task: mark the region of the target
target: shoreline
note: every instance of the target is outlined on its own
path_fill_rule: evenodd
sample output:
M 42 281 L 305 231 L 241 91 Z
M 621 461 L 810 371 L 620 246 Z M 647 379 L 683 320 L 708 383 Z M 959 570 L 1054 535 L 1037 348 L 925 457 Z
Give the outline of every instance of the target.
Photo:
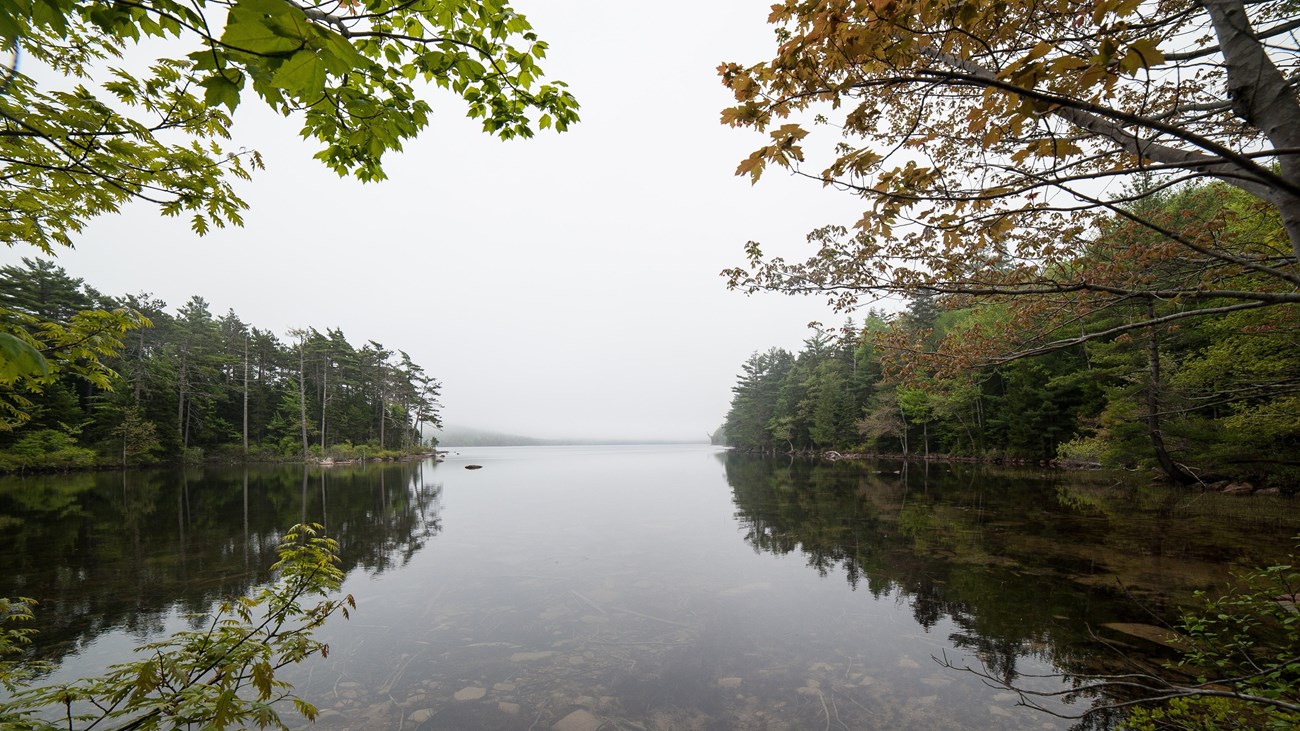
M 1038 460 L 1030 458 L 995 457 L 980 457 L 964 455 L 953 455 L 941 453 L 917 454 L 855 452 L 842 452 L 835 450 L 790 450 L 786 451 L 733 447 L 727 447 L 729 451 L 760 456 L 776 456 L 797 457 L 830 461 L 884 461 L 980 464 L 1019 467 L 1036 467 L 1077 471 L 1106 469 L 1101 463 L 1056 460 Z
M 193 461 L 172 460 L 134 465 L 108 464 L 97 464 L 73 466 L 36 466 L 17 469 L 0 469 L 0 476 L 16 476 L 50 474 L 68 474 L 211 465 L 229 466 L 246 465 L 285 465 L 300 464 L 307 466 L 333 467 L 374 463 L 397 463 L 421 461 L 432 458 L 437 462 L 443 462 L 449 450 L 435 450 L 405 454 L 336 460 L 331 458 L 313 458 L 305 460 L 300 457 L 277 459 L 255 458 L 245 459 L 216 458 Z
M 783 451 L 733 447 L 728 447 L 729 451 L 767 457 L 784 456 L 833 462 L 862 462 L 881 461 L 911 463 L 972 464 L 1004 467 L 1049 469 L 1064 472 L 1103 471 L 1109 470 L 1141 477 L 1140 471 L 1121 468 L 1108 468 L 1099 463 L 1061 460 L 1037 460 L 1028 458 L 982 457 L 933 453 L 928 455 L 845 452 L 834 450 L 801 450 Z M 1292 496 L 1300 493 L 1300 486 L 1260 486 L 1248 479 L 1211 475 L 1186 488 L 1194 490 L 1240 496 L 1265 495 Z M 1173 484 L 1156 470 L 1148 470 L 1151 484 L 1169 485 Z

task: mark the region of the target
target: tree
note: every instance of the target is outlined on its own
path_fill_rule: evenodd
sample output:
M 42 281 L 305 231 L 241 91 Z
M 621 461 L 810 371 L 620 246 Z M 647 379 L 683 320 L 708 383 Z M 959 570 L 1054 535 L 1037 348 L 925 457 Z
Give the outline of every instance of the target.
M 221 395 L 221 374 L 227 360 L 223 355 L 221 333 L 217 321 L 213 319 L 208 304 L 202 297 L 194 296 L 178 310 L 178 317 L 175 322 L 180 336 L 175 345 L 174 355 L 177 369 L 177 436 L 183 449 L 189 449 L 192 432 L 207 426 L 212 429 L 215 418 L 215 404 Z
M 121 422 L 112 433 L 121 440 L 121 466 L 124 468 L 150 461 L 161 446 L 156 436 L 156 425 L 145 418 L 139 406 L 134 404 L 122 410 Z
M 31 360 L 11 356 L 6 345 L 0 364 L 0 405 L 11 403 L 10 424 L 16 425 L 19 413 L 38 435 L 24 441 L 24 434 L 0 433 L 0 470 L 85 464 L 116 465 L 180 456 L 188 448 L 222 459 L 297 456 L 339 448 L 336 458 L 353 459 L 352 446 L 380 442 L 407 450 L 417 445 L 424 424 L 439 424 L 439 382 L 401 350 L 390 351 L 374 343 L 358 349 L 337 329 L 304 328 L 289 333 L 296 342 L 283 343 L 270 333 L 243 321 L 233 310 L 215 319 L 206 300 L 194 296 L 171 315 L 169 305 L 145 293 L 118 299 L 102 295 L 59 269 L 30 261 L 23 267 L 0 267 L 0 296 L 10 309 L 0 309 L 0 331 L 35 354 Z M 43 318 L 65 318 L 67 322 L 43 322 Z
M 896 384 L 881 384 L 881 388 L 874 403 L 856 424 L 859 434 L 869 440 L 876 440 L 889 437 L 897 438 L 904 458 L 908 456 L 908 424 L 902 406 L 899 402 L 900 391 Z
M 257 151 L 227 147 L 230 114 L 251 92 L 279 114 L 301 118 L 301 134 L 323 146 L 315 156 L 336 173 L 372 182 L 383 178 L 382 159 L 426 127 L 431 108 L 424 97 L 433 85 L 458 94 L 486 131 L 504 139 L 533 136 L 535 129 L 565 130 L 577 120 L 577 103 L 562 82 L 545 82 L 539 63 L 548 47 L 504 0 L 456 4 L 378 0 L 330 0 L 321 3 L 292 0 L 128 0 L 106 3 L 83 0 L 17 0 L 0 4 L 0 51 L 13 55 L 0 77 L 0 244 L 30 244 L 49 254 L 58 246 L 70 246 L 91 217 L 116 212 L 132 200 L 152 203 L 166 216 L 190 215 L 192 229 L 201 235 L 214 226 L 239 225 L 246 205 L 232 185 L 263 165 Z M 9 327 L 0 329 L 0 429 L 28 420 L 24 396 L 8 396 L 52 377 L 45 346 Z M 146 42 L 163 53 L 141 72 L 139 62 Z M 136 312 L 115 315 L 126 330 L 140 326 Z M 85 347 L 78 355 L 94 372 L 99 354 Z M 29 315 L 24 330 L 42 329 L 49 320 Z M 30 76 L 20 68 L 20 59 L 32 61 L 39 71 Z
M 771 164 L 863 197 L 868 207 L 853 229 L 831 225 L 809 234 L 819 252 L 800 264 L 766 258 L 757 242 L 749 244 L 750 267 L 725 271 L 733 288 L 827 293 L 838 306 L 853 307 L 863 298 L 924 292 L 948 296 L 948 308 L 1023 297 L 1018 314 L 1037 319 L 1031 330 L 1018 318 L 998 334 L 1007 338 L 997 357 L 1024 355 L 1190 317 L 1300 302 L 1300 100 L 1290 79 L 1300 62 L 1292 1 L 1181 0 L 1153 5 L 1130 0 L 1061 0 L 1028 4 L 903 0 L 865 4 L 834 0 L 789 1 L 773 7 L 778 47 L 773 60 L 746 67 L 730 62 L 719 71 L 739 104 L 723 112 L 724 123 L 770 132 L 771 139 L 737 169 L 757 180 Z M 1242 193 L 1240 203 L 1213 205 L 1192 216 L 1143 204 L 1190 181 L 1214 179 Z M 1089 313 L 1145 301 L 1173 302 L 1175 306 L 1121 324 L 1062 336 L 1058 328 Z M 819 142 L 802 120 L 808 114 L 841 137 L 821 172 L 804 171 L 805 146 Z M 1246 218 L 1262 223 L 1249 236 L 1224 236 L 1227 227 Z M 1108 240 L 1116 227 L 1142 231 L 1124 241 Z
M 298 339 L 297 350 L 299 361 L 299 371 L 297 380 L 298 392 L 299 421 L 301 429 L 301 436 L 302 456 L 305 461 L 309 454 L 308 429 L 305 380 L 306 381 L 305 353 L 309 331 L 299 328 L 289 330 L 289 335 Z
M 94 308 L 91 299 L 84 291 L 84 281 L 70 276 L 62 268 L 47 260 L 23 257 L 21 266 L 9 265 L 0 268 L 0 280 L 5 281 L 6 287 L 0 291 L 0 309 L 13 313 L 20 313 L 47 321 L 67 321 L 78 312 Z
M 439 412 L 440 404 L 437 399 L 440 394 L 441 383 L 427 374 L 423 367 L 413 362 L 407 353 L 400 351 L 401 359 L 401 372 L 405 381 L 404 400 L 407 421 L 410 425 L 407 431 L 410 438 L 404 445 L 405 450 L 410 453 L 413 441 L 418 442 L 422 440 L 423 426 L 428 423 L 433 429 L 439 429 L 442 425 Z
M 431 109 L 425 98 L 431 85 L 456 93 L 487 132 L 503 138 L 532 136 L 535 128 L 562 131 L 577 120 L 577 104 L 561 82 L 545 82 L 538 63 L 548 47 L 504 0 L 456 4 L 383 0 L 300 2 L 293 0 L 126 0 L 109 4 L 84 0 L 18 0 L 0 4 L 0 50 L 14 54 L 0 103 L 0 242 L 33 244 L 47 253 L 55 246 L 71 244 L 90 217 L 115 212 L 133 199 L 154 203 L 164 215 L 188 215 L 196 232 L 240 222 L 246 205 L 231 185 L 263 165 L 257 152 L 227 146 L 229 115 L 251 93 L 281 115 L 300 118 L 302 135 L 322 145 L 316 157 L 334 172 L 368 181 L 383 179 L 382 159 L 425 128 Z M 65 76 L 68 85 L 47 85 L 19 69 L 18 56 Z M 131 71 L 144 42 L 165 49 L 144 71 Z
M 742 163 L 737 172 L 758 179 L 768 166 L 782 167 L 863 198 L 868 208 L 852 228 L 831 224 L 808 235 L 818 252 L 801 263 L 766 257 L 755 241 L 748 245 L 749 266 L 723 272 L 734 288 L 824 294 L 845 310 L 883 296 L 934 297 L 947 309 L 1001 305 L 1006 316 L 954 332 L 918 354 L 939 353 L 927 375 L 942 375 L 1131 334 L 1144 336 L 1149 348 L 1145 417 L 1151 444 L 1170 476 L 1185 480 L 1191 476 L 1164 455 L 1159 336 L 1172 323 L 1269 307 L 1294 311 L 1300 301 L 1300 96 L 1291 80 L 1300 65 L 1293 1 L 1183 0 L 1154 4 L 1125 0 L 1055 0 L 1039 3 L 791 0 L 772 9 L 779 48 L 771 61 L 750 66 L 724 63 L 719 72 L 739 103 L 723 112 L 724 123 L 769 132 L 771 139 Z M 822 150 L 807 118 L 840 136 L 821 171 L 805 171 L 806 150 Z M 917 350 L 913 339 L 899 339 L 892 344 L 899 351 Z
M 736 384 L 732 387 L 733 399 L 723 428 L 729 445 L 766 451 L 773 448 L 772 439 L 774 435 L 783 440 L 791 440 L 792 436 L 779 423 L 781 419 L 777 411 L 782 382 L 794 366 L 794 358 L 786 351 L 772 347 L 767 353 L 753 353 L 743 365 Z
M 0 268 L 0 341 L 0 432 L 9 431 L 31 420 L 34 401 L 62 390 L 74 402 L 84 388 L 105 388 L 115 375 L 101 360 L 119 353 L 127 333 L 150 324 L 140 312 L 128 307 L 98 309 L 84 290 L 81 280 L 69 277 L 62 269 L 45 262 L 23 259 L 24 267 L 10 266 Z

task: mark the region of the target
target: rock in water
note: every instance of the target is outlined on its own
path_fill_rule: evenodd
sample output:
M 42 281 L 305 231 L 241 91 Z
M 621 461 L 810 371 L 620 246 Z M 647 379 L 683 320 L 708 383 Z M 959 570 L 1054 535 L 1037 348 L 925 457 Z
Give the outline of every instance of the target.
M 1142 623 L 1106 623 L 1101 626 L 1117 632 L 1175 649 L 1180 649 L 1186 646 L 1185 638 L 1177 632 L 1170 629 Z
M 553 731 L 597 731 L 602 724 L 601 720 L 585 709 L 578 709 L 565 716 L 552 727 Z
M 478 686 L 469 686 L 456 692 L 453 697 L 457 701 L 467 701 L 478 700 L 482 698 L 486 695 L 486 689 Z
M 473 470 L 482 469 L 482 465 L 474 464 L 468 464 L 470 465 L 465 465 L 465 469 L 469 470 Z

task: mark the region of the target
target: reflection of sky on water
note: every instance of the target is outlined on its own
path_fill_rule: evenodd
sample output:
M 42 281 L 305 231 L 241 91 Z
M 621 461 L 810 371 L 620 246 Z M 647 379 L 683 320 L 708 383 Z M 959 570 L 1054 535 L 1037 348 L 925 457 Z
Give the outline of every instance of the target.
M 936 465 L 930 480 L 920 471 L 909 489 L 890 471 L 754 460 L 698 446 L 460 449 L 443 464 L 389 466 L 310 473 L 304 487 L 301 468 L 253 470 L 250 510 L 243 509 L 243 472 L 212 470 L 186 479 L 188 494 L 159 479 L 156 517 L 142 517 L 138 528 L 152 573 L 189 593 L 152 610 L 142 628 L 172 631 L 188 626 L 177 606 L 203 606 L 212 589 L 261 570 L 242 555 L 299 517 L 326 521 L 349 557 L 346 587 L 359 603 L 351 621 L 334 621 L 323 630 L 331 655 L 285 671 L 304 697 L 334 714 L 324 722 L 359 728 L 547 729 L 567 713 L 584 711 L 610 723 L 654 728 L 1065 728 L 1070 724 L 1015 706 L 1015 697 L 935 662 L 935 656 L 979 666 L 981 658 L 1027 675 L 1054 672 L 1053 662 L 1088 662 L 1096 653 L 1086 629 L 1141 611 L 1102 587 L 1111 566 L 1195 566 L 1189 577 L 1218 569 L 1204 559 L 1225 549 L 1184 539 L 1209 535 L 1195 515 L 1177 514 L 1177 525 L 1151 544 L 1152 523 L 1184 503 L 1153 495 L 1154 510 L 1128 493 L 1065 489 L 1058 482 L 952 480 Z M 111 486 L 83 495 L 87 526 L 60 529 L 63 534 L 99 536 L 100 541 L 65 540 L 65 561 L 101 584 L 123 573 L 133 554 L 109 540 L 119 513 L 109 503 L 130 492 Z M 88 640 L 52 679 L 68 678 L 126 658 L 145 633 L 124 631 L 120 606 L 117 620 L 66 622 Z M 157 588 L 117 587 L 129 601 L 153 601 Z M 83 545 L 111 549 L 92 560 L 76 556 Z M 1245 546 L 1249 523 L 1226 545 Z M 845 580 L 849 568 L 860 573 L 855 587 Z M 1164 596 L 1169 587 L 1151 586 L 1147 593 Z
M 946 619 L 927 630 L 915 623 L 906 596 L 853 591 L 840 577 L 822 577 L 798 554 L 778 556 L 756 550 L 744 541 L 721 462 L 711 450 L 701 448 L 463 449 L 438 468 L 436 477 L 443 486 L 443 533 L 400 572 L 347 582 L 360 607 L 352 623 L 331 626 L 334 663 L 308 671 L 311 692 L 330 698 L 339 676 L 369 687 L 386 687 L 392 668 L 407 663 L 399 685 L 435 681 L 445 697 L 464 687 L 482 687 L 509 702 L 521 701 L 518 687 L 534 687 L 532 698 L 567 707 L 586 696 L 618 699 L 598 706 L 603 718 L 668 719 L 691 724 L 686 705 L 728 727 L 741 727 L 757 713 L 797 728 L 825 721 L 823 699 L 846 721 L 867 714 L 896 728 L 969 727 L 973 728 L 1056 727 L 1050 719 L 1018 708 L 974 677 L 942 668 L 931 656 L 963 657 L 945 638 L 960 629 Z M 1030 659 L 1023 670 L 1049 673 L 1050 667 Z M 510 661 L 528 654 L 555 654 L 532 661 Z M 411 687 L 391 689 L 400 702 Z M 502 694 L 491 690 L 500 684 L 516 690 Z M 482 470 L 463 470 L 468 463 L 484 465 Z

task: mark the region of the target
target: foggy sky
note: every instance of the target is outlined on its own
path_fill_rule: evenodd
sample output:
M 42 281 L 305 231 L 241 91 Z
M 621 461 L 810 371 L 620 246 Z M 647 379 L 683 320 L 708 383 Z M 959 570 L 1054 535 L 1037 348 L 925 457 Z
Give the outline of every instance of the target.
M 797 349 L 812 319 L 835 325 L 844 320 L 816 299 L 729 293 L 718 271 L 743 263 L 743 244 L 752 238 L 792 259 L 813 253 L 802 237 L 815 226 L 855 221 L 862 209 L 853 198 L 774 171 L 755 187 L 732 171 L 763 138 L 719 125 L 719 112 L 731 100 L 714 70 L 723 60 L 750 64 L 770 57 L 774 46 L 764 2 L 647 3 L 521 0 L 516 3 L 551 47 L 543 66 L 549 78 L 566 80 L 582 105 L 582 122 L 563 134 L 504 142 L 484 135 L 452 95 L 433 94 L 434 120 L 419 139 L 385 161 L 390 180 L 366 185 L 340 178 L 310 158 L 316 148 L 297 137 L 298 123 L 270 113 L 250 93 L 236 114 L 233 142 L 262 151 L 268 168 L 236 188 L 250 204 L 245 226 L 197 237 L 183 219 L 164 219 L 145 204 L 93 221 L 74 249 L 59 251 L 56 263 L 108 295 L 151 292 L 175 309 L 196 293 L 208 301 L 216 317 L 233 308 L 245 322 L 285 335 L 290 327 L 340 328 L 355 346 L 371 339 L 407 352 L 443 384 L 444 422 L 547 438 L 701 439 L 723 420 L 736 373 L 750 352 L 776 346 Z M 38 255 L 35 248 L 0 249 L 0 264 Z

